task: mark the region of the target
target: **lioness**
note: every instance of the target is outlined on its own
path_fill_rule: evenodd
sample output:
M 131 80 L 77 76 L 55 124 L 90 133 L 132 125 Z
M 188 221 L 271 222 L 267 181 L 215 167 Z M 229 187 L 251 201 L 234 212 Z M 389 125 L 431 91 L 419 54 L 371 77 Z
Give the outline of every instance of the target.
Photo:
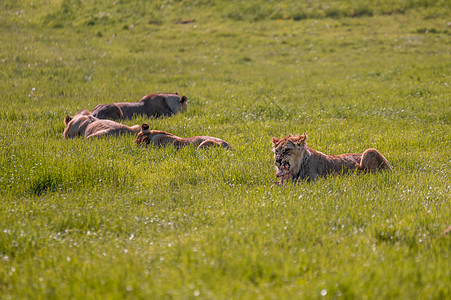
M 150 117 L 169 116 L 186 110 L 187 104 L 187 96 L 180 96 L 176 93 L 174 94 L 150 94 L 143 97 L 138 102 L 124 102 L 108 104 L 100 104 L 95 107 L 92 112 L 92 115 L 100 119 L 110 119 L 114 120 L 121 119 L 129 119 L 136 115 L 142 115 Z
M 72 138 L 79 136 L 87 138 L 96 137 L 106 135 L 112 135 L 129 134 L 136 133 L 140 131 L 140 125 L 135 125 L 130 127 L 114 121 L 108 120 L 102 120 L 97 118 L 93 116 L 86 110 L 80 112 L 73 117 L 67 115 L 64 120 L 65 128 L 63 133 L 63 137 L 67 139 Z
M 392 169 L 385 157 L 376 149 L 370 148 L 361 153 L 351 153 L 336 155 L 326 155 L 309 147 L 306 143 L 306 134 L 295 136 L 290 135 L 281 139 L 273 137 L 272 140 L 276 171 L 276 176 L 280 178 L 280 184 L 290 179 L 295 180 L 299 179 L 309 181 L 335 173 L 341 173 L 353 170 L 369 171 L 390 170 Z
M 149 125 L 146 123 L 142 123 L 141 130 L 134 141 L 138 145 L 145 145 L 152 144 L 158 146 L 164 146 L 172 144 L 177 148 L 184 146 L 192 145 L 197 146 L 197 150 L 198 149 L 204 148 L 212 146 L 222 147 L 230 150 L 231 148 L 228 142 L 218 138 L 209 136 L 196 136 L 188 138 L 182 138 L 172 134 L 164 131 L 154 130 L 149 130 Z

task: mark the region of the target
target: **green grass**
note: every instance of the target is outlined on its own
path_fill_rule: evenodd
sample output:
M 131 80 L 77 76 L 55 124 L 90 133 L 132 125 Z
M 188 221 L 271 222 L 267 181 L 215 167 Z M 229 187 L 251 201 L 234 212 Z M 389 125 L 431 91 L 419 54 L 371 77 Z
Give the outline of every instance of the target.
M 0 5 L 0 250 L 0 299 L 48 299 L 197 298 L 216 299 L 245 298 L 446 299 L 451 297 L 451 238 L 440 235 L 451 222 L 450 184 L 451 172 L 451 56 L 450 4 L 446 1 L 411 0 L 407 1 L 208 1 L 4 1 Z M 190 98 L 187 112 L 170 118 L 150 119 L 140 117 L 124 122 L 129 125 L 148 122 L 152 128 L 169 131 L 180 136 L 211 135 L 227 140 L 234 150 L 210 149 L 137 148 L 132 137 L 63 140 L 64 117 L 104 102 L 139 100 L 144 94 L 157 91 L 178 92 Z M 270 138 L 306 132 L 309 146 L 328 154 L 360 152 L 371 146 L 380 150 L 393 166 L 393 173 L 340 175 L 312 182 L 276 186 Z

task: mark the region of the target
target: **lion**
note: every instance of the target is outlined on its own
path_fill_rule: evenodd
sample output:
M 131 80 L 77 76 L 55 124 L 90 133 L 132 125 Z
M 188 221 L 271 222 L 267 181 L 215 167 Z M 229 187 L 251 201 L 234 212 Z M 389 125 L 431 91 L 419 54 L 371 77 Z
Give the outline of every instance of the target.
M 306 143 L 307 136 L 304 134 L 297 136 L 290 135 L 281 139 L 273 137 L 272 139 L 275 164 L 276 171 L 276 175 L 280 180 L 279 184 L 289 180 L 293 181 L 298 180 L 305 180 L 309 181 L 335 173 L 343 173 L 355 170 L 359 171 L 370 172 L 385 170 L 393 170 L 386 158 L 377 150 L 373 148 L 366 149 L 363 153 L 349 153 L 337 155 L 326 155 L 309 147 Z
M 64 120 L 65 128 L 62 136 L 66 139 L 74 138 L 80 136 L 87 138 L 103 136 L 110 135 L 133 134 L 140 132 L 140 125 L 135 125 L 130 127 L 126 125 L 110 120 L 105 120 L 99 119 L 95 117 L 86 110 L 77 113 L 73 118 L 67 115 Z
M 187 105 L 187 96 L 179 96 L 178 93 L 162 93 L 160 94 L 150 94 L 143 97 L 138 102 L 123 102 L 107 104 L 98 104 L 92 111 L 92 115 L 97 118 L 102 119 L 120 120 L 125 119 L 130 119 L 135 115 L 142 115 L 150 117 L 170 116 L 177 113 L 186 111 Z
M 182 138 L 170 133 L 164 131 L 156 130 L 150 130 L 148 123 L 142 123 L 141 130 L 136 137 L 135 142 L 138 146 L 142 145 L 146 146 L 150 144 L 155 145 L 159 147 L 173 144 L 175 148 L 179 148 L 183 146 L 187 146 L 191 145 L 195 146 L 199 149 L 210 147 L 221 147 L 226 149 L 231 150 L 231 147 L 228 142 L 218 138 L 209 136 L 196 136 L 188 138 Z

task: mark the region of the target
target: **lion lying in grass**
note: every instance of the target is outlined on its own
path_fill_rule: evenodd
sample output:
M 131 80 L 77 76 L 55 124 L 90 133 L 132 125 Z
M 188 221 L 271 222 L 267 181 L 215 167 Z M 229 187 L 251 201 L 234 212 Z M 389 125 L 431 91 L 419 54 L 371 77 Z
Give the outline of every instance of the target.
M 279 184 L 289 180 L 293 181 L 298 179 L 309 181 L 335 173 L 343 173 L 354 170 L 374 172 L 372 171 L 388 170 L 392 169 L 385 157 L 378 151 L 372 148 L 366 150 L 362 153 L 351 153 L 336 155 L 326 155 L 309 147 L 306 143 L 306 134 L 298 136 L 288 136 L 281 139 L 273 137 L 272 140 L 276 171 L 276 176 L 280 178 Z
M 93 109 L 92 114 L 95 117 L 101 119 L 109 119 L 113 120 L 124 119 L 130 119 L 135 115 L 143 115 L 149 117 L 170 116 L 177 113 L 185 111 L 187 106 L 187 96 L 180 96 L 176 93 L 174 94 L 150 94 L 143 97 L 138 102 L 124 102 L 108 104 L 102 104 L 98 105 Z
M 154 130 L 149 130 L 149 125 L 143 122 L 141 129 L 134 142 L 138 145 L 147 145 L 151 144 L 161 147 L 159 146 L 173 145 L 177 148 L 184 146 L 194 145 L 199 149 L 213 146 L 225 148 L 231 150 L 229 143 L 221 139 L 215 137 L 207 136 L 196 136 L 188 138 L 182 138 L 172 134 L 164 131 Z
M 135 125 L 131 127 L 109 120 L 102 120 L 97 118 L 93 116 L 86 110 L 80 112 L 76 115 L 74 117 L 66 116 L 64 120 L 65 126 L 63 134 L 64 138 L 68 139 L 73 138 L 80 136 L 87 138 L 109 135 L 113 135 L 130 134 L 137 133 L 141 130 L 139 125 Z

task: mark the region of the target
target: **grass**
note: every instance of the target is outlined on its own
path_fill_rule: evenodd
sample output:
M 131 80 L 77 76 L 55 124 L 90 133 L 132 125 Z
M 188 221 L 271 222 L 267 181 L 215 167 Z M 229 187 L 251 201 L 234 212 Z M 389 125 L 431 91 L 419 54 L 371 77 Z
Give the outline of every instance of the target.
M 450 238 L 440 235 L 451 223 L 450 198 L 451 113 L 450 6 L 446 1 L 250 1 L 60 1 L 5 1 L 0 4 L 0 104 L 0 282 L 0 293 L 4 299 L 73 298 L 77 299 L 158 298 L 416 298 L 445 299 L 451 297 Z M 170 118 L 150 119 L 140 117 L 124 122 L 129 125 L 148 122 L 152 128 L 169 131 L 180 136 L 211 135 L 227 140 L 235 150 L 211 149 L 136 148 L 131 137 L 63 140 L 64 117 L 104 102 L 139 100 L 144 94 L 158 91 L 178 92 L 189 97 L 188 112 Z M 373 146 L 382 152 L 394 168 L 391 173 L 340 176 L 276 187 L 270 138 L 306 132 L 309 146 L 328 154 L 359 152 Z

